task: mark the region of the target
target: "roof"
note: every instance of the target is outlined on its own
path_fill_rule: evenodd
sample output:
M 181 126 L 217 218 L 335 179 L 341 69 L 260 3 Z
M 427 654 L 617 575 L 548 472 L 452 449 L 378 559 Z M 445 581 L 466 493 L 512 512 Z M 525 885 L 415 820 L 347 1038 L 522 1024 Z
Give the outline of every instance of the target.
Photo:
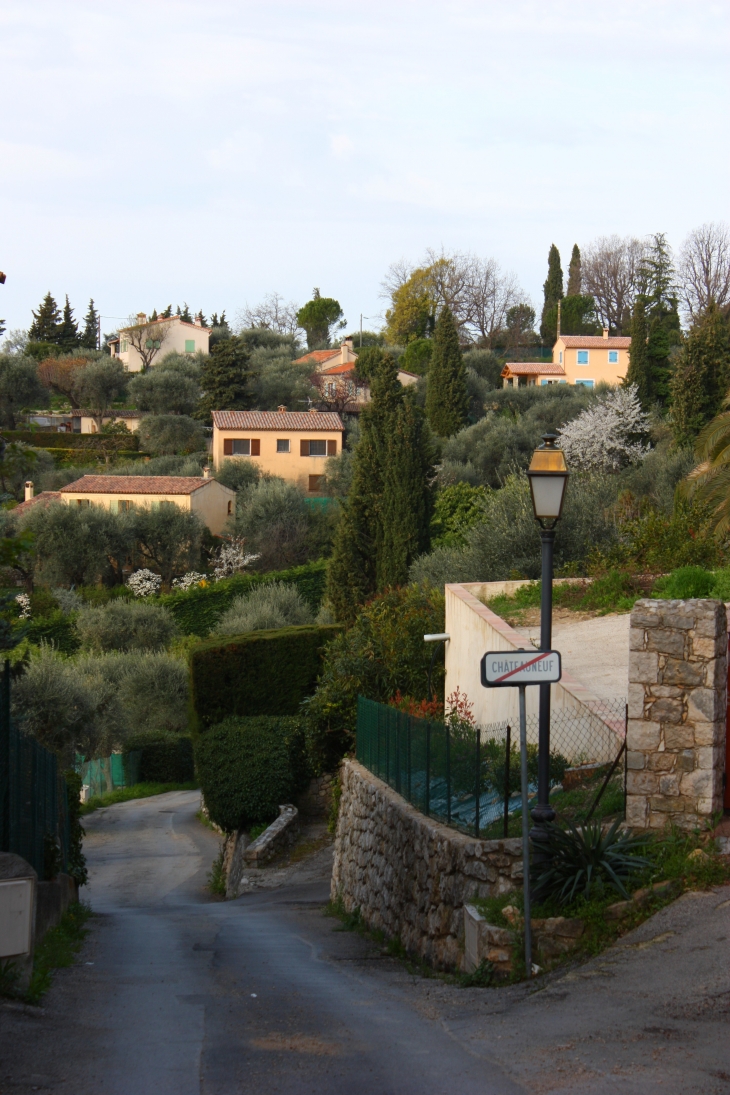
M 597 336 L 561 335 L 557 338 L 568 348 L 591 348 L 598 349 L 608 347 L 629 349 L 631 344 L 631 338 L 627 336 L 611 336 L 607 337 Z
M 39 504 L 43 507 L 47 506 L 51 502 L 60 498 L 59 492 L 48 492 L 41 492 L 29 500 L 21 503 L 14 507 L 11 512 L 15 516 L 24 514 Z
M 320 375 L 325 376 L 343 374 L 355 371 L 357 364 L 357 360 L 348 362 L 330 367 L 321 371 Z
M 504 367 L 501 374 L 502 376 L 515 375 L 552 375 L 565 376 L 565 371 L 561 365 L 550 362 L 529 362 L 523 363 L 509 362 Z
M 314 361 L 320 363 L 328 360 L 341 354 L 341 348 L 335 349 L 312 351 L 295 360 L 294 364 L 305 363 L 309 361 Z
M 201 488 L 217 481 L 211 478 L 199 477 L 159 476 L 85 475 L 79 479 L 61 488 L 60 494 L 96 493 L 111 494 L 120 494 L 189 495 Z
M 120 333 L 131 330 L 137 327 L 142 327 L 151 326 L 158 323 L 169 323 L 177 320 L 182 325 L 188 326 L 201 331 L 207 331 L 209 334 L 213 329 L 187 321 L 182 320 L 179 315 L 165 316 L 160 316 L 154 320 L 148 320 L 144 323 L 136 323 L 124 328 L 120 328 Z
M 401 368 L 398 368 L 398 375 L 402 374 L 411 377 L 416 380 L 421 379 L 420 375 Z
M 102 418 L 124 418 L 133 419 L 145 417 L 149 412 L 134 410 L 118 410 L 113 408 L 103 414 Z M 82 409 L 77 409 L 71 411 L 71 417 L 74 418 L 88 417 L 92 418 L 96 416 L 90 410 Z
M 212 415 L 214 427 L 225 430 L 284 430 L 308 432 L 313 431 L 344 431 L 344 425 L 338 413 L 334 412 L 244 411 L 213 411 Z

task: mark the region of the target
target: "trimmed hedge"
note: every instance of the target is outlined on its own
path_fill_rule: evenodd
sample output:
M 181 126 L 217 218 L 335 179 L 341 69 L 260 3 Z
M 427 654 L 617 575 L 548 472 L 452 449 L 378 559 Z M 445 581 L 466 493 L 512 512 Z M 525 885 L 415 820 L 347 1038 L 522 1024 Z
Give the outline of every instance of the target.
M 148 782 L 157 783 L 184 783 L 195 780 L 193 747 L 191 738 L 183 735 L 152 738 L 141 735 L 134 735 L 126 741 L 123 752 L 126 783 Z
M 110 440 L 102 438 L 97 434 L 84 434 L 73 432 L 68 432 L 21 430 L 14 431 L 4 431 L 3 436 L 10 441 L 18 441 L 37 448 L 52 449 L 56 448 L 95 451 L 101 449 Z M 129 442 L 129 451 L 139 451 L 139 442 L 137 436 L 130 432 L 130 436 L 123 439 Z
M 257 822 L 267 822 L 278 816 L 278 807 L 289 802 L 306 784 L 310 775 L 305 752 L 303 719 L 290 717 L 270 717 L 238 718 L 230 717 L 211 728 L 197 740 L 195 750 L 197 771 L 206 807 L 212 820 L 228 833 Z
M 324 648 L 342 629 L 339 625 L 302 625 L 274 630 L 260 630 L 229 638 L 212 639 L 195 647 L 191 654 L 192 700 L 199 730 L 203 730 L 229 716 L 296 715 L 303 700 L 313 693 L 322 664 Z
M 162 604 L 172 612 L 183 634 L 193 634 L 203 638 L 209 635 L 222 615 L 232 604 L 236 597 L 249 592 L 255 586 L 276 581 L 294 584 L 316 613 L 324 597 L 327 561 L 321 560 L 298 567 L 276 572 L 244 574 L 193 588 L 185 592 L 165 594 L 159 597 L 156 603 Z

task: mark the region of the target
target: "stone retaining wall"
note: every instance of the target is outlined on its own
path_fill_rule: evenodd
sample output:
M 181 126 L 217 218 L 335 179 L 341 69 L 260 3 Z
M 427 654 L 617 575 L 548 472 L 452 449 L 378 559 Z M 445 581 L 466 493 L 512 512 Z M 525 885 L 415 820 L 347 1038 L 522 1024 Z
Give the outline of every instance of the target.
M 474 839 L 422 815 L 385 784 L 354 760 L 345 760 L 341 770 L 342 790 L 337 827 L 331 892 L 333 900 L 341 899 L 348 913 L 357 908 L 366 924 L 401 940 L 408 951 L 441 969 L 462 969 L 464 946 L 464 904 L 477 897 L 493 896 L 517 889 L 522 883 L 521 839 L 484 841 Z
M 660 829 L 669 821 L 688 829 L 702 824 L 723 808 L 727 691 L 727 623 L 725 606 L 717 600 L 638 600 L 631 613 L 627 747 L 627 823 L 634 829 Z

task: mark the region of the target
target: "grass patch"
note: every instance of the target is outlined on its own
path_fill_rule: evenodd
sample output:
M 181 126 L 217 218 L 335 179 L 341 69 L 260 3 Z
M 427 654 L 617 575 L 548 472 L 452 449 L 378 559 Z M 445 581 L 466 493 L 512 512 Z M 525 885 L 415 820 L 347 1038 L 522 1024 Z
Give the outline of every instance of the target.
M 251 826 L 248 835 L 251 843 L 264 833 L 271 823 L 272 822 L 264 821 Z
M 98 796 L 93 796 L 85 803 L 81 805 L 80 814 L 84 816 L 93 812 L 98 809 L 115 804 L 142 798 L 150 797 L 172 791 L 198 790 L 199 784 L 195 781 L 180 783 L 140 783 L 127 787 L 114 790 Z
M 206 813 L 202 809 L 196 812 L 196 819 L 205 827 L 217 833 L 221 832 L 210 819 Z
M 85 925 L 92 913 L 90 905 L 80 902 L 71 905 L 56 926 L 48 931 L 35 951 L 33 971 L 28 990 L 25 996 L 26 1003 L 37 1005 L 51 986 L 53 970 L 71 966 L 88 932 Z
M 215 896 L 222 897 L 226 897 L 226 876 L 224 868 L 224 852 L 222 847 L 210 870 L 207 877 L 208 881 L 207 883 L 209 891 Z
M 550 792 L 550 803 L 559 815 L 579 824 L 585 821 L 607 772 L 601 772 L 581 786 L 567 792 L 556 788 Z M 606 821 L 624 814 L 624 804 L 623 772 L 619 772 L 610 780 L 591 818 Z M 480 839 L 503 839 L 505 827 L 501 816 L 480 831 Z M 522 812 L 519 808 L 509 814 L 508 829 L 508 837 L 522 837 Z
M 553 606 L 580 612 L 589 612 L 600 615 L 630 611 L 636 600 L 647 596 L 652 580 L 640 579 L 624 571 L 612 570 L 590 582 L 578 581 L 553 585 Z M 487 601 L 487 606 L 510 624 L 522 624 L 529 611 L 540 608 L 541 584 L 538 580 L 518 588 L 512 596 L 502 594 Z

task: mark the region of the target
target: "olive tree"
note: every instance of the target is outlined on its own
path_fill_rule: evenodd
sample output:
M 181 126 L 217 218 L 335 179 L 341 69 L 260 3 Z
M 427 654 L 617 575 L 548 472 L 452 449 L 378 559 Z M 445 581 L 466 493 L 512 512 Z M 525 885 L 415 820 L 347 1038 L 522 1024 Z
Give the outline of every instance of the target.
M 197 514 L 183 510 L 173 503 L 161 502 L 157 508 L 142 508 L 133 512 L 131 524 L 140 565 L 159 571 L 165 590 L 170 589 L 173 578 L 199 566 L 203 525 Z

